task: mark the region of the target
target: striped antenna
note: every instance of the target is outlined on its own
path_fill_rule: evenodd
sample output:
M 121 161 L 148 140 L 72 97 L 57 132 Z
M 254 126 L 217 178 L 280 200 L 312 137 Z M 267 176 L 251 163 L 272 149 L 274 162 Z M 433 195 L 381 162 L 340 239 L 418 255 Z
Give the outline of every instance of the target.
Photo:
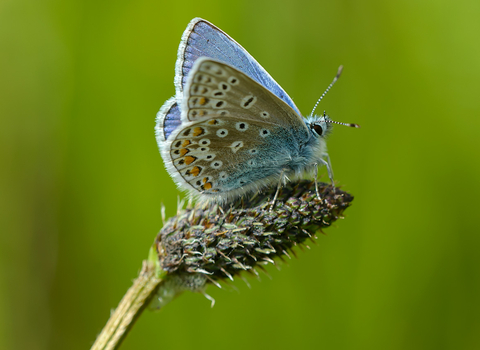
M 334 121 L 330 119 L 327 119 L 326 111 L 324 109 L 323 115 L 325 124 L 326 123 L 330 123 L 347 126 L 350 127 L 360 128 L 360 125 L 352 123 L 346 123 Z
M 346 126 L 351 127 L 360 128 L 360 125 L 352 123 L 345 123 L 341 122 L 333 121 L 329 119 L 324 121 L 327 123 L 332 123 Z
M 343 68 L 343 65 L 341 65 L 338 69 L 337 73 L 330 85 L 327 88 L 321 96 L 317 101 L 310 115 L 313 116 L 314 113 L 316 108 L 319 103 L 331 88 L 336 82 L 340 76 L 342 72 Z

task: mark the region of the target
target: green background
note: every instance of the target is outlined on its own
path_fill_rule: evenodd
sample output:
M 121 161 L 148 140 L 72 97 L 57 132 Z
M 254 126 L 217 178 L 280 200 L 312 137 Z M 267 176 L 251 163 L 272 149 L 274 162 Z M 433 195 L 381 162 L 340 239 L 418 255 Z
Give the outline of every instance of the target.
M 337 182 L 356 197 L 353 205 L 346 213 L 346 219 L 329 228 L 314 247 L 278 270 L 271 268 L 261 282 L 249 277 L 250 289 L 239 279 L 233 285 L 240 290 L 208 288 L 217 303 L 213 310 L 202 294 L 186 293 L 158 313 L 144 313 L 121 349 L 437 349 L 480 349 L 480 244 L 478 199 L 480 195 L 479 133 L 480 127 L 480 2 L 475 0 L 441 1 L 230 1 L 45 1 L 5 0 L 0 3 L 0 231 L 0 349 L 88 349 L 138 272 L 161 225 L 160 206 L 166 204 L 168 217 L 175 213 L 178 192 L 164 168 L 153 134 L 155 114 L 166 99 L 173 95 L 174 62 L 181 35 L 191 18 L 198 16 L 213 22 L 242 44 L 276 79 L 307 115 L 342 63 L 345 67 L 343 76 L 320 105 L 335 120 L 362 124 L 361 130 L 337 126 L 328 143 Z

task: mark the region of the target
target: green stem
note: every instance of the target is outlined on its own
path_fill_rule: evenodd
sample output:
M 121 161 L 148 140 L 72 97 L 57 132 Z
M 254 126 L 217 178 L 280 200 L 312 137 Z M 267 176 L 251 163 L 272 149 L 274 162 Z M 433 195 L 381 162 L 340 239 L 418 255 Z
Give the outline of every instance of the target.
M 152 248 L 148 260 L 144 260 L 141 272 L 120 302 L 118 306 L 110 317 L 105 326 L 97 338 L 91 349 L 92 350 L 111 350 L 118 349 L 121 343 L 133 326 L 138 317 L 149 304 L 151 300 L 155 295 L 164 277 L 159 273 L 158 266 L 158 259 Z

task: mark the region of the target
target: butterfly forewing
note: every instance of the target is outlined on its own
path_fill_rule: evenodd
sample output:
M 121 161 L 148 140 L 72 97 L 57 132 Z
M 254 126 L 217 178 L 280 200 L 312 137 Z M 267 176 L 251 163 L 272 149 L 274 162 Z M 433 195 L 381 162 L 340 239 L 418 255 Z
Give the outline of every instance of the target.
M 194 63 L 201 57 L 206 57 L 221 61 L 229 64 L 247 75 L 286 103 L 299 114 L 300 112 L 291 98 L 259 63 L 239 44 L 227 34 L 211 23 L 201 18 L 195 18 L 189 24 L 183 35 L 179 49 L 177 58 L 175 83 L 177 91 L 177 96 L 181 96 Z
M 214 117 L 230 117 L 257 120 L 269 124 L 281 125 L 290 128 L 294 128 L 300 132 L 300 136 L 308 137 L 308 130 L 302 117 L 293 110 L 290 106 L 252 79 L 238 70 L 224 63 L 206 58 L 200 58 L 195 64 L 190 73 L 182 103 L 182 120 L 194 121 Z

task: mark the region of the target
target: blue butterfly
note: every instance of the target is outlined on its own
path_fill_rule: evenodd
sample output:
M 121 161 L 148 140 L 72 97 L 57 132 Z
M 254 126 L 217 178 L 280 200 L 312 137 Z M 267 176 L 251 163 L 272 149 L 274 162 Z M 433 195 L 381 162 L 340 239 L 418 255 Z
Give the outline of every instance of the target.
M 290 175 L 299 176 L 307 170 L 313 170 L 316 174 L 318 166 L 325 165 L 333 184 L 333 174 L 326 147 L 325 139 L 334 123 L 358 127 L 357 125 L 333 122 L 327 115 L 311 116 L 305 119 L 289 96 L 246 50 L 224 32 L 206 20 L 195 18 L 189 24 L 182 37 L 178 52 L 175 79 L 176 95 L 164 103 L 157 115 L 155 131 L 158 144 L 167 169 L 178 186 L 189 191 L 193 195 L 202 199 L 212 199 L 219 202 L 227 202 L 247 193 L 260 190 L 275 183 L 280 187 L 285 178 Z M 336 81 L 340 73 L 341 69 L 320 100 Z

